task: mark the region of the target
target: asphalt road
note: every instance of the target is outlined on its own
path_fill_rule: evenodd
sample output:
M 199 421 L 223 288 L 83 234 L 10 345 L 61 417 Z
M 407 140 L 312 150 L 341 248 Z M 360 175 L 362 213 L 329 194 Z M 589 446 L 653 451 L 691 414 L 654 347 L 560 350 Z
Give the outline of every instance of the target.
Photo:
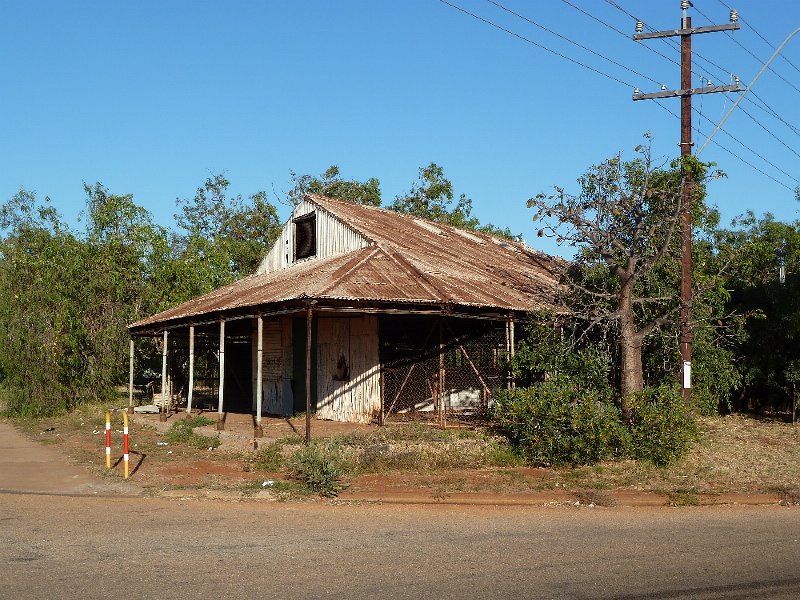
M 643 598 L 654 599 L 761 598 L 800 599 L 800 509 L 775 507 L 651 509 L 479 507 L 447 506 L 337 506 L 324 503 L 288 504 L 260 501 L 228 501 L 126 498 L 0 493 L 0 598 L 402 598 Z

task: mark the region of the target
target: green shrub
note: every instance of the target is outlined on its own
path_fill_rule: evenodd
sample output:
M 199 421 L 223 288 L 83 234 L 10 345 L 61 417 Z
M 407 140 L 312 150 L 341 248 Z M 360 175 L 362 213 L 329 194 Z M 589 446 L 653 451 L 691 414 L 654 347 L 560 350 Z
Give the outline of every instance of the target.
M 711 338 L 709 327 L 696 330 L 694 341 L 694 348 L 695 358 L 692 367 L 692 404 L 699 411 L 701 415 L 708 416 L 729 412 L 732 407 L 732 398 L 736 390 L 740 389 L 742 385 L 742 376 L 736 363 L 735 356 L 732 350 L 721 345 Z
M 288 463 L 290 477 L 301 482 L 311 490 L 325 497 L 335 497 L 348 486 L 343 480 L 353 468 L 337 442 L 314 442 L 309 446 L 304 446 L 295 451 L 289 458 Z
M 180 419 L 174 422 L 167 433 L 166 438 L 172 443 L 178 443 L 197 448 L 217 448 L 220 444 L 219 438 L 197 434 L 192 430 L 196 427 L 213 424 L 214 421 L 202 416 L 196 416 L 188 419 Z
M 683 401 L 678 390 L 669 385 L 655 388 L 647 388 L 628 399 L 631 410 L 631 420 L 629 424 L 630 440 L 629 452 L 632 458 L 649 461 L 659 466 L 664 466 L 684 456 L 690 449 L 699 436 L 699 431 L 695 418 Z
M 252 465 L 254 469 L 258 471 L 277 472 L 281 470 L 285 465 L 285 460 L 283 452 L 283 444 L 277 440 L 259 448 L 252 458 Z
M 608 392 L 578 390 L 567 380 L 551 380 L 528 387 L 497 391 L 492 417 L 499 428 L 504 431 L 519 452 L 531 463 L 538 466 L 567 464 L 574 465 L 592 464 L 610 458 L 628 457 L 664 466 L 684 456 L 698 437 L 699 431 L 693 414 L 684 404 L 677 389 L 666 386 L 646 389 L 630 397 L 631 418 L 627 426 L 623 424 L 620 412 L 610 399 Z
M 499 428 L 506 432 L 512 442 L 528 461 L 535 465 L 588 464 L 623 454 L 626 446 L 626 438 L 618 410 L 604 393 L 596 391 L 577 391 L 567 380 L 550 380 L 525 388 L 497 391 L 496 404 L 492 411 L 492 415 Z
M 183 420 L 183 425 L 191 429 L 198 427 L 215 424 L 216 421 L 202 415 L 196 415 Z

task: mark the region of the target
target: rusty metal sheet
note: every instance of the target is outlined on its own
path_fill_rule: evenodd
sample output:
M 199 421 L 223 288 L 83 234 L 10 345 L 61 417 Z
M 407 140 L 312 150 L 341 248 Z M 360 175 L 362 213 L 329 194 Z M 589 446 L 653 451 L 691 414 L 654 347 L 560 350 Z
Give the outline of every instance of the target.
M 464 306 L 519 311 L 554 307 L 557 281 L 553 273 L 565 264 L 563 260 L 546 255 L 517 242 L 419 219 L 388 210 L 351 204 L 316 195 L 309 195 L 305 199 L 328 211 L 369 240 L 370 246 L 336 256 L 301 262 L 283 270 L 249 277 L 132 324 L 130 329 L 149 328 L 164 322 L 189 319 L 252 307 L 262 307 L 298 299 L 341 300 Z

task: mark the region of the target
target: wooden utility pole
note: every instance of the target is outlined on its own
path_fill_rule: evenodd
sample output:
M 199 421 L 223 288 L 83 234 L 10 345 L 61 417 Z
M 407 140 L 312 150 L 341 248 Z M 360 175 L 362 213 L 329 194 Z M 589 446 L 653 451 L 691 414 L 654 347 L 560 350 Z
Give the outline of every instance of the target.
M 692 96 L 696 94 L 735 91 L 742 91 L 740 84 L 695 88 L 691 88 L 692 68 L 692 35 L 706 33 L 734 30 L 739 29 L 738 14 L 735 10 L 731 10 L 729 24 L 692 28 L 691 19 L 686 13 L 690 5 L 689 0 L 681 0 L 682 15 L 681 28 L 677 30 L 643 33 L 643 22 L 636 23 L 636 33 L 633 37 L 634 41 L 679 36 L 681 40 L 681 90 L 669 91 L 662 88 L 662 92 L 643 94 L 636 90 L 633 96 L 633 101 L 673 97 L 679 96 L 681 100 L 681 126 L 680 145 L 682 157 L 692 155 Z M 690 322 L 692 295 L 692 185 L 691 174 L 682 162 L 681 203 L 681 283 L 680 306 L 680 340 L 682 397 L 687 404 L 691 401 L 692 332 Z

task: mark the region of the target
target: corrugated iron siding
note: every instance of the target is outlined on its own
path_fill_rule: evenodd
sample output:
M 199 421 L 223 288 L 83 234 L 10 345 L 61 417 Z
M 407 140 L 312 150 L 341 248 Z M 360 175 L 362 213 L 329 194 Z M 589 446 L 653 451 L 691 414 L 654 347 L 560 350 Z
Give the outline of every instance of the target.
M 284 226 L 278 240 L 259 266 L 256 274 L 264 274 L 283 270 L 295 264 L 294 257 L 294 219 L 313 213 L 316 213 L 316 257 L 301 260 L 296 262 L 313 261 L 343 254 L 366 247 L 372 242 L 335 217 L 331 212 L 308 200 L 304 200 L 294 208 L 292 216 Z

